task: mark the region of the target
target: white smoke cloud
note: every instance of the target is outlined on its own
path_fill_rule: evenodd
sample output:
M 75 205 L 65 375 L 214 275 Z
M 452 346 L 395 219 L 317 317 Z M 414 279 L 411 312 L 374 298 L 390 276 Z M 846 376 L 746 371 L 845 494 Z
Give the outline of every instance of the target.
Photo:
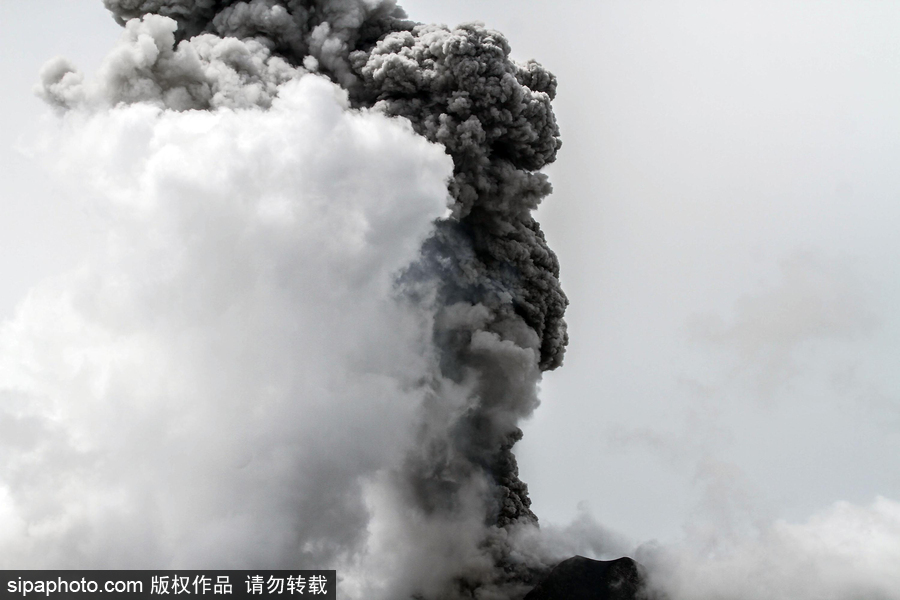
M 410 306 L 395 293 L 394 278 L 416 255 L 435 218 L 446 215 L 452 162 L 443 149 L 414 134 L 407 121 L 349 108 L 345 92 L 321 76 L 299 74 L 281 85 L 269 109 L 243 108 L 175 112 L 151 100 L 94 111 L 90 102 L 67 112 L 57 131 L 47 133 L 43 150 L 77 197 L 84 197 L 108 235 L 79 270 L 34 288 L 0 332 L 0 516 L 0 564 L 5 568 L 198 568 L 263 566 L 339 568 L 365 548 L 369 516 L 364 489 L 403 459 L 422 397 L 420 378 L 429 368 L 430 317 L 422 305 Z
M 649 568 L 651 589 L 665 593 L 672 600 L 713 600 L 846 600 L 857 598 L 893 600 L 900 596 L 900 503 L 880 496 L 867 507 L 841 502 L 810 517 L 806 522 L 798 524 L 776 521 L 739 540 L 721 538 L 717 544 L 699 544 L 689 541 L 677 545 L 645 546 L 638 550 L 638 556 Z
M 669 600 L 836 600 L 900 598 L 900 580 L 896 566 L 900 555 L 900 503 L 881 495 L 869 505 L 860 503 L 866 488 L 887 488 L 884 477 L 873 484 L 862 472 L 856 489 L 837 480 L 844 460 L 850 466 L 865 454 L 854 437 L 866 432 L 875 444 L 885 444 L 889 437 L 871 422 L 864 403 L 856 400 L 867 379 L 874 382 L 871 349 L 862 343 L 879 334 L 884 317 L 853 261 L 810 250 L 789 254 L 780 263 L 780 275 L 741 296 L 725 314 L 710 313 L 691 319 L 688 329 L 702 355 L 702 362 L 679 380 L 679 392 L 689 399 L 680 423 L 660 422 L 653 427 L 612 432 L 610 449 L 644 450 L 692 483 L 692 496 L 681 534 L 633 548 L 630 552 L 647 567 L 651 589 Z M 794 489 L 797 496 L 818 482 L 829 481 L 831 498 L 851 497 L 854 501 L 808 507 L 789 512 L 780 493 Z M 884 421 L 890 413 L 879 406 L 878 421 Z

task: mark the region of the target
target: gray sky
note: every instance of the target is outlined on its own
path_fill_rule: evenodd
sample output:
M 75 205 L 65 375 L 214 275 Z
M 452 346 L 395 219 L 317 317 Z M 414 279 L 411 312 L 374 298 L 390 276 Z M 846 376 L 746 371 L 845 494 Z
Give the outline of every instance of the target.
M 556 191 L 538 215 L 562 264 L 562 281 L 571 301 L 568 318 L 571 342 L 564 367 L 545 377 L 542 406 L 527 426 L 516 454 L 542 522 L 566 523 L 584 506 L 600 523 L 638 542 L 751 530 L 780 519 L 800 523 L 842 501 L 866 507 L 878 496 L 900 501 L 900 377 L 895 366 L 900 352 L 900 246 L 896 234 L 900 220 L 900 5 L 888 2 L 657 2 L 517 1 L 445 2 L 420 0 L 403 3 L 413 19 L 449 23 L 478 19 L 508 35 L 516 58 L 540 60 L 560 78 L 556 109 L 565 142 L 558 161 L 549 171 Z M 90 73 L 120 33 L 99 3 L 69 0 L 0 0 L 3 93 L 0 115 L 0 315 L 10 317 L 18 300 L 39 280 L 74 266 L 91 239 L 90 223 L 22 152 L 46 109 L 30 92 L 43 62 L 62 54 Z

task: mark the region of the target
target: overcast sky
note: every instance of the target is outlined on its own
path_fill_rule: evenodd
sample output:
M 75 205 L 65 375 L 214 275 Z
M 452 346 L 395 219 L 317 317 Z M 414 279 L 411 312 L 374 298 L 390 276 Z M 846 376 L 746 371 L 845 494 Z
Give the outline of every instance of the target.
M 563 368 L 544 377 L 542 402 L 517 449 L 521 471 L 542 522 L 568 523 L 583 506 L 602 524 L 636 541 L 673 541 L 700 531 L 750 528 L 780 519 L 799 523 L 841 501 L 867 506 L 879 496 L 900 501 L 900 240 L 900 37 L 900 4 L 889 2 L 801 2 L 467 1 L 409 0 L 403 5 L 416 20 L 449 23 L 478 20 L 507 34 L 517 59 L 536 58 L 561 80 L 555 105 L 565 144 L 549 173 L 556 190 L 538 216 L 562 264 L 562 282 L 571 302 L 567 316 L 571 341 Z M 31 136 L 49 112 L 31 92 L 42 63 L 62 54 L 90 73 L 121 31 L 97 0 L 0 0 L 0 104 L 0 317 L 7 318 L 34 283 L 75 266 L 92 238 L 91 223 L 27 154 Z

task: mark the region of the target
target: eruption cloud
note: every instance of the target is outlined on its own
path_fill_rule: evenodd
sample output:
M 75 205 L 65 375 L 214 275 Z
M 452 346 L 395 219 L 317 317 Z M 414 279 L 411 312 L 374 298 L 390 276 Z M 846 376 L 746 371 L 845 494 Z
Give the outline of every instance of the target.
M 38 93 L 63 115 L 60 130 L 49 134 L 44 151 L 83 195 L 108 235 L 83 269 L 35 289 L 0 333 L 3 403 L 0 450 L 0 560 L 4 567 L 209 568 L 338 568 L 343 594 L 352 598 L 520 598 L 564 551 L 543 542 L 511 449 L 522 434 L 517 424 L 535 410 L 541 372 L 560 366 L 567 340 L 557 260 L 531 213 L 552 188 L 540 169 L 554 160 L 561 143 L 551 106 L 557 80 L 536 62 L 515 63 L 505 37 L 476 23 L 453 28 L 416 24 L 394 2 L 367 0 L 103 0 L 125 32 L 92 81 L 62 58 L 46 64 Z

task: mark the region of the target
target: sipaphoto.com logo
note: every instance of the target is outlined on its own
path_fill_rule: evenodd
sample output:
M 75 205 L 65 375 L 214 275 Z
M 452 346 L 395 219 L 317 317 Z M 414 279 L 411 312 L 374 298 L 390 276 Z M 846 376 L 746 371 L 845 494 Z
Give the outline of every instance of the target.
M 83 577 L 79 579 L 64 579 L 61 575 L 55 579 L 25 578 L 20 576 L 13 580 L 7 581 L 6 591 L 15 595 L 27 596 L 31 594 L 38 594 L 48 596 L 53 595 L 57 597 L 61 594 L 102 593 L 126 593 L 131 594 L 143 592 L 143 582 L 131 580 L 109 580 L 101 582 Z
M 241 570 L 212 570 L 206 571 L 162 570 L 93 570 L 35 571 L 22 570 L 18 571 L 0 571 L 0 598 L 50 598 L 62 600 L 70 598 L 102 598 L 106 600 L 183 597 L 206 597 L 232 600 L 272 596 L 329 600 L 336 600 L 337 577 L 335 570 Z

